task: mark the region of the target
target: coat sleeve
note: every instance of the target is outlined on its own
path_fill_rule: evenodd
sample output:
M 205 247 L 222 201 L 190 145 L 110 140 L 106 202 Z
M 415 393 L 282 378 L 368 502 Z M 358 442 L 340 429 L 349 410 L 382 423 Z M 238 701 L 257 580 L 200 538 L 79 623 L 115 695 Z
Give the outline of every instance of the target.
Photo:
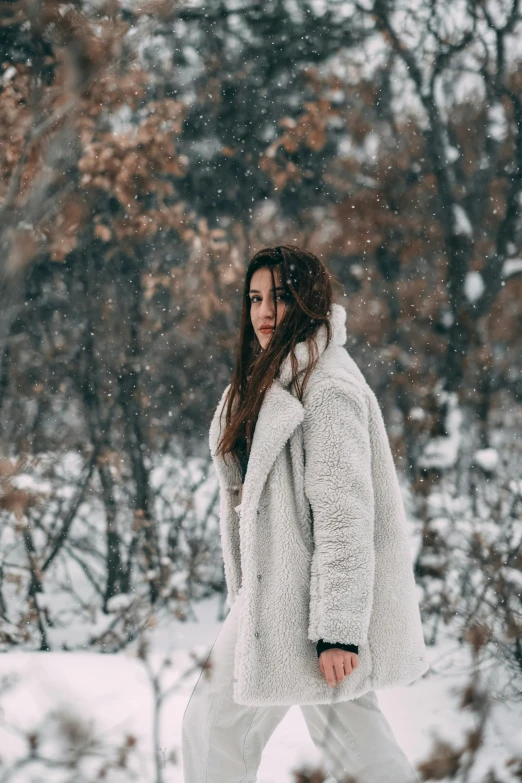
M 303 430 L 305 458 L 304 489 L 312 511 L 314 548 L 311 567 L 310 606 L 308 638 L 313 641 L 339 642 L 358 646 L 366 641 L 373 600 L 373 588 L 375 567 L 374 534 L 374 505 L 368 408 L 364 391 L 355 382 L 330 379 L 317 385 L 310 392 L 305 407 Z

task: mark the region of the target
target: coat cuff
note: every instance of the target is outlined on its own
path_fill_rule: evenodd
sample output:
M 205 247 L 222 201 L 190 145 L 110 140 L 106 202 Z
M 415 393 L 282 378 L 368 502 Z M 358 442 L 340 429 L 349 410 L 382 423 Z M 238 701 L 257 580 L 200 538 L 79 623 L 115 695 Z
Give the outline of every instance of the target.
M 339 648 L 353 653 L 358 654 L 358 645 L 351 644 L 335 643 L 327 642 L 320 638 L 316 645 L 317 655 L 319 657 L 321 653 L 325 650 L 333 648 Z

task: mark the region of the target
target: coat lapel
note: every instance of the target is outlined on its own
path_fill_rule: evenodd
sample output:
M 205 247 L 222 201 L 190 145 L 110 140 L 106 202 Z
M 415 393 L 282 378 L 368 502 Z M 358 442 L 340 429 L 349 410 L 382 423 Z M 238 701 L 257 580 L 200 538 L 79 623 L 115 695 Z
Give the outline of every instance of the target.
M 287 391 L 275 380 L 265 394 L 254 432 L 245 481 L 242 488 L 240 470 L 231 455 L 217 455 L 216 451 L 225 421 L 224 412 L 220 425 L 220 418 L 225 405 L 228 386 L 224 392 L 211 424 L 209 438 L 210 448 L 220 487 L 220 529 L 227 586 L 229 606 L 233 603 L 241 584 L 246 582 L 244 568 L 248 578 L 252 537 L 251 529 L 261 494 L 268 475 L 279 453 L 294 430 L 304 418 L 304 408 L 297 398 Z M 241 503 L 236 505 L 240 496 Z
M 243 489 L 243 497 L 248 496 L 257 489 L 261 489 L 279 453 L 298 425 L 304 419 L 304 409 L 298 398 L 282 387 L 277 377 L 265 394 L 259 413 L 254 432 Z M 224 489 L 237 490 L 241 489 L 241 473 L 232 456 L 227 454 L 226 460 L 222 455 L 215 454 L 225 420 L 224 409 L 229 386 L 224 391 L 211 423 L 209 438 L 210 449 L 214 462 L 220 484 Z
M 272 467 L 278 455 L 296 428 L 304 420 L 304 408 L 300 401 L 292 394 L 281 386 L 280 382 L 276 378 L 267 391 L 260 409 L 256 424 L 244 483 L 241 507 L 243 512 L 247 510 L 253 511 L 257 506 L 263 488 Z

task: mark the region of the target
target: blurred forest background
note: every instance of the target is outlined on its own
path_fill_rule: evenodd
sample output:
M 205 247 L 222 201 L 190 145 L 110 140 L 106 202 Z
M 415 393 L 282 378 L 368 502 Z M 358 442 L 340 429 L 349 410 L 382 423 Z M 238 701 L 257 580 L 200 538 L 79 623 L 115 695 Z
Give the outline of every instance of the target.
M 462 746 L 440 742 L 421 768 L 423 779 L 499 783 L 522 779 L 522 758 L 507 753 L 501 768 L 472 771 L 484 742 L 493 689 L 497 699 L 520 705 L 522 674 L 522 5 L 520 0 L 298 0 L 185 2 L 93 0 L 0 1 L 0 647 L 4 652 L 76 650 L 114 653 L 132 648 L 163 615 L 189 621 L 199 600 L 225 591 L 217 514 L 217 490 L 206 439 L 211 416 L 233 367 L 246 262 L 261 247 L 288 241 L 317 253 L 339 281 L 335 298 L 347 308 L 348 349 L 379 398 L 417 539 L 415 566 L 427 645 L 436 646 L 442 633 L 469 648 L 473 665 L 460 702 L 476 719 Z M 0 753 L 2 781 L 16 774 Z M 168 773 L 156 752 L 155 783 Z M 490 671 L 503 674 L 495 689 L 483 679 Z

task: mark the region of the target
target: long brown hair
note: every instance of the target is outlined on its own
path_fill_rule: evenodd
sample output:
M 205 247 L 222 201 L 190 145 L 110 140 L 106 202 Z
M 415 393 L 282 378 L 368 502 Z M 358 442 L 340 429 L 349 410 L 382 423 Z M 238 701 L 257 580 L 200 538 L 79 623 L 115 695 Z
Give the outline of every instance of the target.
M 216 451 L 223 456 L 231 452 L 236 460 L 240 440 L 246 437 L 248 455 L 250 450 L 255 425 L 265 394 L 278 372 L 283 359 L 290 354 L 292 378 L 300 402 L 310 375 L 318 359 L 317 345 L 313 336 L 322 323 L 327 325 L 327 346 L 331 339 L 331 327 L 329 318 L 332 302 L 331 274 L 313 253 L 290 244 L 283 244 L 278 246 L 263 248 L 251 258 L 246 271 L 239 339 L 235 366 L 226 402 L 226 425 Z M 280 325 L 276 324 L 268 346 L 262 351 L 251 321 L 250 312 L 251 303 L 249 295 L 250 282 L 254 272 L 263 267 L 270 268 L 275 313 L 277 318 L 274 268 L 278 268 L 287 303 Z M 297 363 L 294 352 L 295 344 L 308 340 L 311 358 L 301 383 L 297 379 Z

